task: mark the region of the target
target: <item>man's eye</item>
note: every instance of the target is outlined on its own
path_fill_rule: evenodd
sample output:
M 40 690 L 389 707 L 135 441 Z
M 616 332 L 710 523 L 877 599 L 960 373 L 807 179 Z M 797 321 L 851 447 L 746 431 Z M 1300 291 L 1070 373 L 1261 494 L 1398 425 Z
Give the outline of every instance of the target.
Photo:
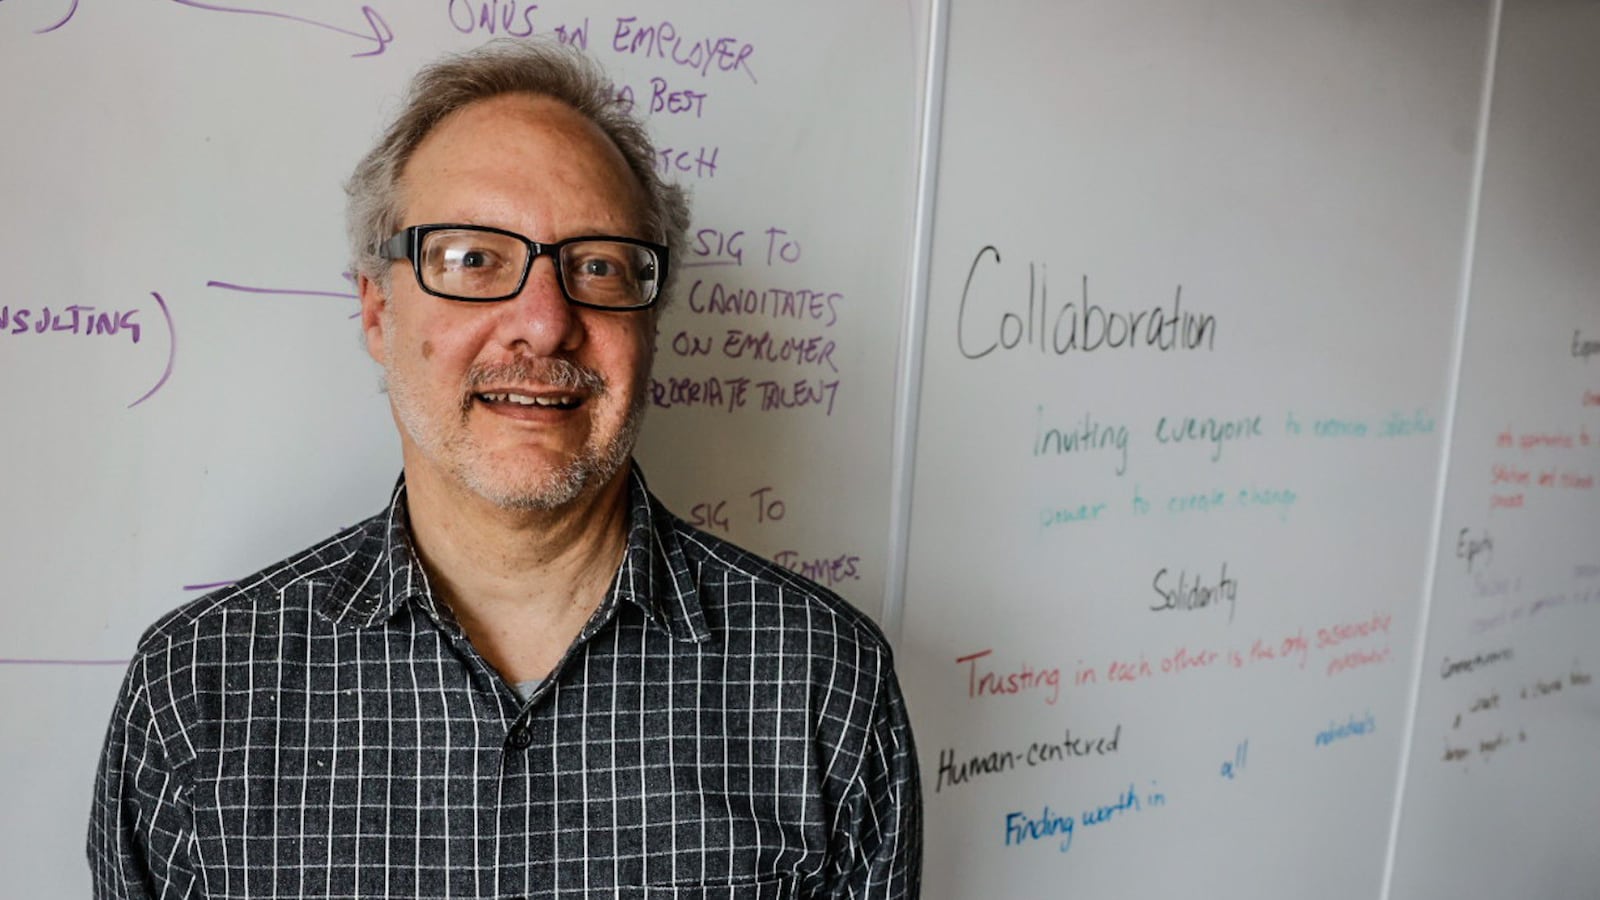
M 464 269 L 479 269 L 492 267 L 497 265 L 497 256 L 492 251 L 485 249 L 466 249 L 450 254 L 446 263 Z
M 583 274 L 593 277 L 611 277 L 620 273 L 620 268 L 612 261 L 604 258 L 592 257 L 582 264 Z

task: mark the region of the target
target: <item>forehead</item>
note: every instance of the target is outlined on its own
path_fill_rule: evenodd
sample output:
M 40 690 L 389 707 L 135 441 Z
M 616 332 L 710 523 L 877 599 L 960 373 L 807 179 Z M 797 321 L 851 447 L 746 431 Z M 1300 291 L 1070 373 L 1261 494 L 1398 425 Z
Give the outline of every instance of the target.
M 421 141 L 401 173 L 401 186 L 408 224 L 446 219 L 525 230 L 622 229 L 636 233 L 644 203 L 644 192 L 615 145 L 597 125 L 567 105 L 547 97 L 524 94 L 508 94 L 474 102 L 446 117 Z M 566 235 L 529 232 L 529 237 L 548 240 Z

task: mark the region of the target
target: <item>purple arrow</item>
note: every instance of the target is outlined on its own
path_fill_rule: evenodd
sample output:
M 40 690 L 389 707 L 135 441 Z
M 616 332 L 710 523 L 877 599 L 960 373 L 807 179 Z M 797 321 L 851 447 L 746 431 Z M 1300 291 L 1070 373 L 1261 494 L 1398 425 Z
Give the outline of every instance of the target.
M 387 45 L 394 40 L 392 31 L 380 15 L 368 5 L 362 7 L 369 31 L 353 31 L 327 23 L 278 12 L 225 6 L 193 0 L 171 0 L 180 5 L 203 10 L 278 18 L 310 25 L 376 43 L 376 49 L 352 55 L 356 57 L 375 56 L 383 53 Z
M 214 280 L 206 281 L 206 286 L 247 293 L 292 296 L 335 297 L 339 298 L 356 299 L 356 294 L 345 292 L 319 291 L 295 289 L 271 288 L 242 285 Z
M 394 39 L 392 31 L 380 14 L 370 6 L 360 7 L 367 24 L 367 31 L 351 30 L 327 23 L 274 11 L 225 6 L 193 0 L 171 0 L 180 5 L 209 11 L 260 16 L 283 19 L 321 28 L 375 43 L 377 48 L 352 55 L 356 57 L 375 56 L 381 54 Z M 74 16 L 81 0 L 71 0 L 70 8 L 62 18 L 52 25 L 35 31 L 36 35 L 52 32 L 66 25 Z
M 239 292 L 269 295 L 343 298 L 348 299 L 358 299 L 357 294 L 346 292 L 320 291 L 295 289 L 257 287 L 212 280 L 207 282 L 206 286 Z M 348 318 L 354 319 L 360 315 L 359 310 Z M 346 279 L 353 281 L 353 277 L 348 273 L 344 273 Z

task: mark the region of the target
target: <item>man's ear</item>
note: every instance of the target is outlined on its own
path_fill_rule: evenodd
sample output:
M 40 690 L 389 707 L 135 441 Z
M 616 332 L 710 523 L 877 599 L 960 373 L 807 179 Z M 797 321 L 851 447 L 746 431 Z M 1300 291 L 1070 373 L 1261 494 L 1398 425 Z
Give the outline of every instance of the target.
M 386 364 L 386 349 L 383 322 L 384 315 L 388 302 L 388 298 L 377 283 L 366 275 L 361 273 L 357 278 L 358 294 L 361 308 L 360 315 L 369 355 L 381 365 Z

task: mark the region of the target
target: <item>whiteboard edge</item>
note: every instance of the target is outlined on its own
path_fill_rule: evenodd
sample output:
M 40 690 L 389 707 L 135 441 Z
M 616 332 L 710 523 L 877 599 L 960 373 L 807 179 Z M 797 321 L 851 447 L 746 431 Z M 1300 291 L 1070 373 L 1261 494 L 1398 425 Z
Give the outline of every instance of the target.
M 915 217 L 915 239 L 901 341 L 900 367 L 897 374 L 896 407 L 891 456 L 891 504 L 888 539 L 889 557 L 881 624 L 892 646 L 898 646 L 902 634 L 915 457 L 932 243 L 932 227 L 942 116 L 949 0 L 934 0 L 929 22 L 929 38 Z
M 1488 37 L 1478 116 L 1473 170 L 1458 293 L 1453 354 L 1446 404 L 1446 422 L 1440 450 L 1431 540 L 1427 558 L 1422 602 L 1413 655 L 1412 675 L 1401 745 L 1400 759 L 1381 885 L 1380 900 L 1391 900 L 1407 788 L 1417 728 L 1422 683 L 1436 584 L 1452 448 L 1455 432 L 1475 260 L 1494 86 L 1497 72 L 1499 41 L 1504 0 L 1492 0 L 1489 19 Z

